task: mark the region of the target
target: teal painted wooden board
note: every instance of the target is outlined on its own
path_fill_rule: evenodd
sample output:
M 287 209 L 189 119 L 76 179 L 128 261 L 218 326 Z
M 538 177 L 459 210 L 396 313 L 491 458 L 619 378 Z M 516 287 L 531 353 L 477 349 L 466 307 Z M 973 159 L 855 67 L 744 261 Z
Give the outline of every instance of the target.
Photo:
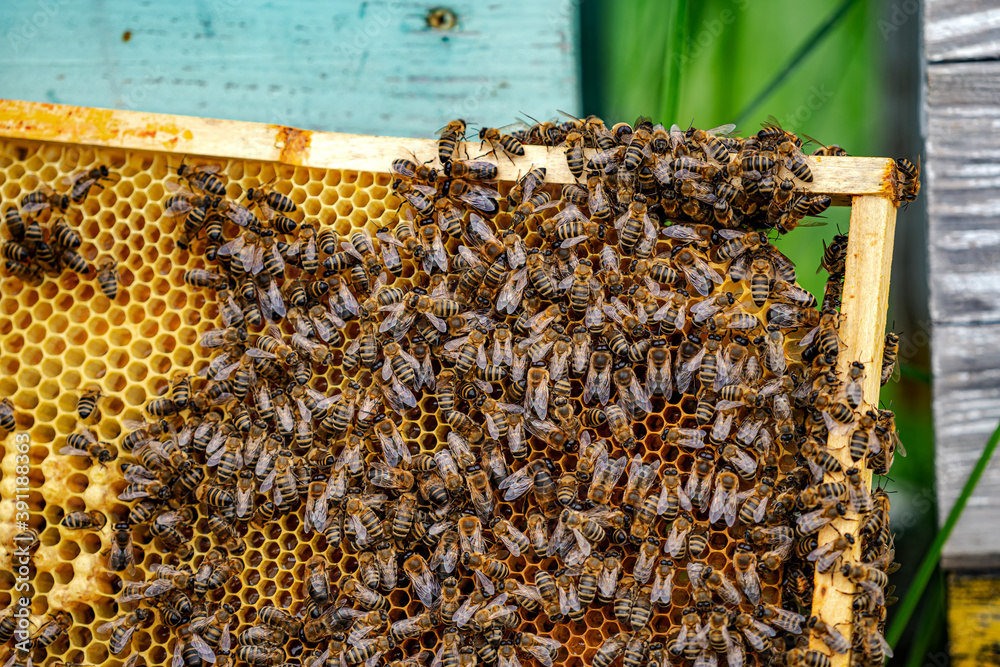
M 418 137 L 427 137 L 451 119 L 461 117 L 475 124 L 505 125 L 521 112 L 540 118 L 553 117 L 559 108 L 576 114 L 580 106 L 576 5 L 573 0 L 506 0 L 500 3 L 463 0 L 438 4 L 397 0 L 272 2 L 233 0 L 4 0 L 0 2 L 0 97 L 77 105 L 159 112 L 284 124 L 307 129 Z M 450 32 L 430 29 L 424 17 L 436 5 L 454 10 L 458 24 Z

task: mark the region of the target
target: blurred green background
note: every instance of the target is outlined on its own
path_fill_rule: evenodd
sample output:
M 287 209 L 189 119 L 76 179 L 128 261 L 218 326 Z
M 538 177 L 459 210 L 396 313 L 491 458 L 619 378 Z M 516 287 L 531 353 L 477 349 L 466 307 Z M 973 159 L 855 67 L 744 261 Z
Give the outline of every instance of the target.
M 644 114 L 659 122 L 710 127 L 734 121 L 746 136 L 773 114 L 785 128 L 842 146 L 852 155 L 916 158 L 922 150 L 919 122 L 919 21 L 892 22 L 892 2 L 875 0 L 779 0 L 768 2 L 744 0 L 636 0 L 632 1 L 584 0 L 580 3 L 582 71 L 584 110 L 611 122 L 630 121 Z M 885 386 L 881 402 L 896 412 L 901 437 L 909 456 L 896 459 L 887 487 L 891 492 L 897 559 L 905 564 L 891 580 L 901 598 L 937 528 L 934 488 L 933 433 L 931 419 L 925 240 L 926 216 L 922 198 L 898 215 L 889 326 L 901 334 L 902 381 Z M 929 651 L 940 651 L 946 641 L 943 584 L 938 572 L 898 647 L 893 665 L 923 665 Z M 849 208 L 830 209 L 824 227 L 802 228 L 777 243 L 798 264 L 800 283 L 821 296 L 826 273 L 814 273 L 822 253 L 822 241 L 848 228 Z

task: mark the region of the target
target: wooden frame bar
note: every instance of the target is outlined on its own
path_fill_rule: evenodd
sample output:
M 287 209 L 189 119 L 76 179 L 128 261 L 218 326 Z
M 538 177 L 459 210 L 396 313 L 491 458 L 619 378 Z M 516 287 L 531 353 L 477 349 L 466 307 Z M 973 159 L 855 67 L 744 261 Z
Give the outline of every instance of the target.
M 867 370 L 863 385 L 864 403 L 860 409 L 878 405 L 881 362 L 883 351 L 897 207 L 890 198 L 868 195 L 855 197 L 852 206 L 842 306 L 841 337 L 845 348 L 838 357 L 838 370 L 843 376 L 855 360 L 864 363 Z M 813 611 L 829 624 L 844 623 L 837 628 L 848 640 L 852 640 L 853 627 L 852 618 L 853 585 L 835 568 L 828 574 L 815 573 Z M 828 448 L 846 470 L 855 466 L 850 457 L 849 449 L 850 431 L 829 436 Z M 818 541 L 823 544 L 847 532 L 857 536 L 858 518 L 842 518 L 821 529 Z M 849 664 L 849 654 L 832 656 L 832 666 L 839 667 Z M 851 560 L 860 561 L 861 540 L 857 539 L 851 553 Z M 810 648 L 828 653 L 822 641 L 813 636 Z M 862 473 L 866 486 L 871 487 L 872 471 L 865 468 Z M 833 481 L 846 482 L 843 474 L 829 474 Z
M 437 155 L 436 141 L 303 131 L 285 126 L 0 100 L 0 136 L 56 143 L 70 143 L 184 155 L 277 162 L 317 168 L 387 173 L 392 160 L 410 151 L 422 159 Z M 809 157 L 814 179 L 804 190 L 832 196 L 834 204 L 852 206 L 842 310 L 841 336 L 845 347 L 839 357 L 839 371 L 844 372 L 857 360 L 869 369 L 864 382 L 865 404 L 877 407 L 880 388 L 880 364 L 883 349 L 897 205 L 895 162 L 889 158 Z M 816 574 L 812 609 L 851 640 L 853 587 L 837 570 L 828 574 Z M 561 148 L 526 147 L 526 155 L 516 160 L 499 159 L 500 180 L 513 180 L 533 166 L 546 166 L 549 183 L 574 183 Z M 831 435 L 829 448 L 846 469 L 852 467 L 848 434 Z M 823 529 L 819 540 L 824 543 L 847 531 L 856 535 L 858 519 L 842 519 Z M 831 657 L 834 667 L 849 664 L 849 654 Z M 811 648 L 830 654 L 818 638 L 811 639 Z M 474 142 L 465 145 L 470 157 L 482 153 Z M 853 560 L 860 559 L 860 539 L 854 547 Z M 870 488 L 872 474 L 867 469 L 862 475 Z M 843 481 L 843 475 L 833 475 L 834 481 Z
M 72 143 L 177 154 L 279 162 L 293 165 L 328 169 L 332 168 L 372 172 L 386 172 L 393 159 L 411 152 L 425 159 L 437 154 L 435 140 L 308 131 L 277 125 L 138 112 L 98 109 L 0 99 L 0 135 L 40 141 Z M 895 188 L 895 165 L 891 159 L 856 157 L 808 157 L 815 179 L 805 190 L 830 195 L 835 205 L 851 205 L 851 197 L 859 195 L 893 196 Z M 500 180 L 512 181 L 531 167 L 546 166 L 548 182 L 561 184 L 577 182 L 568 169 L 562 149 L 528 146 L 524 158 L 498 160 Z M 463 146 L 470 156 L 475 157 L 487 150 L 474 141 Z

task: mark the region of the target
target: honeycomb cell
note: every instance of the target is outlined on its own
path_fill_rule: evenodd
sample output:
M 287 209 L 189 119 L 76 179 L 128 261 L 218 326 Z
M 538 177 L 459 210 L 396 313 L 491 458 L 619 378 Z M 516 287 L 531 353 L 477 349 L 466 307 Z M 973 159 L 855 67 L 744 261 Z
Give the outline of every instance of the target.
M 204 267 L 200 250 L 187 253 L 174 247 L 180 221 L 163 216 L 168 160 L 160 155 L 46 146 L 24 142 L 0 142 L 0 190 L 5 200 L 17 200 L 22 194 L 21 178 L 70 174 L 103 162 L 122 172 L 123 179 L 86 199 L 79 228 L 85 237 L 85 258 L 107 254 L 119 259 L 122 289 L 115 303 L 105 300 L 92 277 L 67 273 L 34 287 L 6 277 L 3 282 L 0 312 L 10 318 L 9 324 L 0 323 L 0 396 L 16 396 L 21 410 L 34 410 L 32 436 L 46 456 L 37 458 L 39 465 L 63 458 L 57 451 L 64 437 L 77 428 L 74 403 L 64 393 L 96 382 L 115 396 L 104 399 L 101 433 L 112 439 L 126 431 L 121 420 L 149 418 L 143 410 L 149 399 L 164 395 L 168 373 L 178 369 L 193 373 L 207 365 L 205 351 L 198 346 L 199 333 L 220 326 L 216 305 L 182 282 L 183 271 Z M 247 542 L 246 566 L 235 581 L 211 595 L 239 605 L 237 632 L 256 620 L 256 607 L 266 604 L 300 605 L 302 569 L 292 569 L 316 552 L 332 558 L 331 582 L 357 567 L 355 558 L 327 545 L 323 536 L 306 536 L 300 512 L 283 515 L 259 531 L 248 526 L 242 538 Z M 343 236 L 367 222 L 370 230 L 394 222 L 399 203 L 389 191 L 390 175 L 281 167 L 274 190 L 289 194 L 309 218 L 320 220 Z M 97 575 L 98 554 L 109 546 L 98 532 L 72 536 L 56 527 L 63 511 L 50 503 L 39 511 L 48 524 L 41 541 L 55 548 L 60 564 L 35 579 L 42 593 Z M 654 410 L 633 432 L 646 445 L 643 460 L 673 462 L 685 476 L 691 473 L 695 456 L 664 445 L 662 433 L 676 424 L 693 426 L 698 401 L 688 397 L 669 403 L 655 397 Z M 596 646 L 622 630 L 609 606 L 587 610 L 584 625 L 554 625 L 541 615 L 523 628 L 552 634 L 565 644 L 563 664 L 590 664 Z M 37 487 L 57 485 L 72 494 L 65 502 L 65 511 L 90 509 L 81 497 L 106 484 L 116 492 L 125 486 L 114 463 L 109 471 L 81 460 Z M 446 439 L 449 428 L 439 422 L 437 399 L 430 392 L 408 416 L 404 436 L 426 452 L 436 451 Z M 232 199 L 274 178 L 275 165 L 231 161 L 222 163 Z M 148 664 L 163 664 L 172 654 L 172 635 L 156 624 L 136 634 L 133 644 Z M 90 630 L 71 632 L 70 645 L 60 659 L 91 664 L 111 664 L 102 639 L 90 642 Z M 736 535 L 713 527 L 703 560 L 733 576 L 729 563 Z M 146 531 L 137 531 L 136 540 L 143 550 L 139 576 L 148 576 L 151 563 L 178 562 L 178 557 Z M 685 573 L 679 573 L 671 610 L 658 612 L 656 620 L 664 630 L 680 622 L 680 611 L 693 601 Z M 104 589 L 94 585 L 93 628 L 117 615 L 110 584 L 117 576 L 108 574 Z M 393 619 L 423 611 L 420 602 L 405 589 L 390 594 Z M 540 567 L 558 568 L 556 559 L 541 560 L 532 555 L 507 561 L 515 573 L 530 577 Z M 202 514 L 190 538 L 198 557 L 202 558 L 216 542 Z M 551 459 L 558 470 L 574 470 L 577 455 L 555 452 L 534 440 L 531 449 Z M 319 391 L 344 385 L 340 367 L 326 370 L 312 380 Z M 779 604 L 780 575 L 764 576 L 764 599 Z M 126 507 L 110 494 L 102 510 L 125 513 Z M 525 514 L 503 503 L 516 525 L 525 528 Z M 527 244 L 539 245 L 538 222 L 531 222 Z M 570 399 L 580 400 L 583 383 L 574 381 Z M 41 611 L 48 611 L 48 598 L 36 596 Z M 421 638 L 427 648 L 436 648 L 435 636 Z M 416 268 L 408 262 L 402 275 L 409 280 Z M 353 339 L 360 331 L 352 321 L 348 334 Z M 635 558 L 628 557 L 624 568 L 631 571 Z M 339 347 L 334 354 L 339 367 L 343 354 Z M 0 577 L 0 589 L 12 587 Z M 597 434 L 611 438 L 606 427 Z

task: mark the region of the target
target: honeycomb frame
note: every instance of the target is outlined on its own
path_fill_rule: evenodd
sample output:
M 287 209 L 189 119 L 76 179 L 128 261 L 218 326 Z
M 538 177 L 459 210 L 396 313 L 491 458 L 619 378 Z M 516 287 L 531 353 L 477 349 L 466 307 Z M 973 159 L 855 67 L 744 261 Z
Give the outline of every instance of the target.
M 208 361 L 192 351 L 203 331 L 214 327 L 218 311 L 201 294 L 180 280 L 185 269 L 203 267 L 203 260 L 177 248 L 173 233 L 178 221 L 161 217 L 166 170 L 187 154 L 224 165 L 232 186 L 266 183 L 277 171 L 291 186 L 288 192 L 310 218 L 331 210 L 336 214 L 335 228 L 342 234 L 358 223 L 389 224 L 395 210 L 380 202 L 390 197 L 388 164 L 408 150 L 421 155 L 434 154 L 433 142 L 305 132 L 286 127 L 12 102 L 0 102 L 0 197 L 15 201 L 31 184 L 22 181 L 32 173 L 48 182 L 98 163 L 114 164 L 124 178 L 84 203 L 80 228 L 86 241 L 80 252 L 89 262 L 108 252 L 120 262 L 122 288 L 114 302 L 105 299 L 94 281 L 69 273 L 34 288 L 8 276 L 0 284 L 0 398 L 10 397 L 19 409 L 18 429 L 31 435 L 31 522 L 41 535 L 32 612 L 38 622 L 51 609 L 69 608 L 75 620 L 62 660 L 115 665 L 96 638 L 96 626 L 114 615 L 112 576 L 103 573 L 98 556 L 108 537 L 71 531 L 59 525 L 60 510 L 96 509 L 111 513 L 125 510 L 116 493 L 125 486 L 114 466 L 103 468 L 67 457 L 49 455 L 49 449 L 75 428 L 76 390 L 98 385 L 106 391 L 99 437 L 112 442 L 122 435 L 121 419 L 140 418 L 145 402 L 166 392 L 168 374 L 176 370 L 195 372 Z M 816 178 L 809 191 L 832 195 L 835 204 L 853 203 L 841 333 L 848 349 L 839 364 L 881 358 L 895 213 L 892 161 L 875 158 L 821 158 L 811 161 Z M 290 572 L 275 557 L 247 558 L 249 566 L 225 589 L 232 594 L 259 586 L 279 599 L 289 594 L 312 547 L 291 545 L 298 562 Z M 831 623 L 851 620 L 849 587 L 838 572 L 817 576 L 813 611 Z M 510 181 L 530 166 L 548 165 L 550 183 L 571 182 L 560 151 L 528 147 L 528 156 L 501 166 L 500 181 Z M 12 534 L 13 457 L 7 455 L 0 463 L 4 481 L 0 485 L 0 542 L 9 545 Z M 138 630 L 132 643 L 150 665 L 167 657 L 157 651 L 162 639 L 149 628 Z M 617 626 L 611 614 L 597 635 L 583 637 L 584 646 L 569 652 L 582 657 Z M 0 555 L 0 603 L 12 593 L 8 552 Z M 144 548 L 142 564 L 146 567 L 160 557 L 156 548 Z M 878 397 L 878 379 L 869 374 L 865 395 Z M 831 452 L 848 463 L 846 448 L 830 443 Z M 854 531 L 850 520 L 834 522 L 840 531 Z M 835 528 L 827 526 L 819 537 L 830 540 Z M 209 544 L 206 537 L 195 549 L 203 554 Z M 12 434 L 5 443 L 5 452 L 13 451 Z M 244 137 L 238 144 L 223 137 Z

